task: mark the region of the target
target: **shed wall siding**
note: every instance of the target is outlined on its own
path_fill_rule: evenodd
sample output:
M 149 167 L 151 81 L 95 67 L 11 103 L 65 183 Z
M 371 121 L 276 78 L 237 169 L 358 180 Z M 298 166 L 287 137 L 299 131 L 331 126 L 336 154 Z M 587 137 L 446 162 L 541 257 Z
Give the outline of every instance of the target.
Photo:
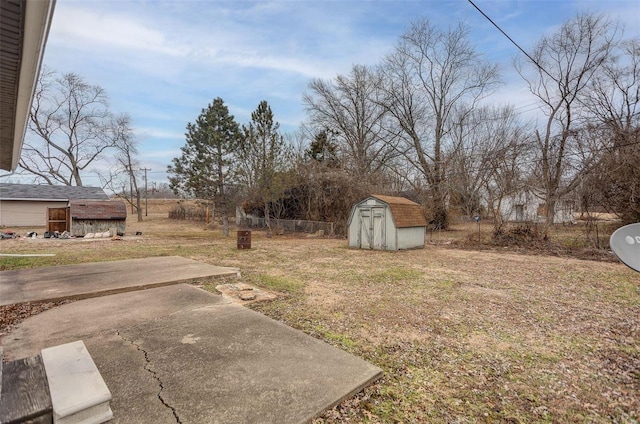
M 397 233 L 398 235 L 398 250 L 404 249 L 423 248 L 425 245 L 425 227 L 409 227 L 407 228 L 399 228 Z
M 349 247 L 359 248 L 358 241 L 358 234 L 359 228 L 358 217 L 359 209 L 358 204 L 353 207 L 349 222 L 348 223 L 348 243 Z
M 0 226 L 25 227 L 46 227 L 47 221 L 47 208 L 63 208 L 67 206 L 67 201 L 54 202 L 32 201 L 22 201 L 2 200 L 0 203 Z
M 503 198 L 500 205 L 500 213 L 504 221 L 527 221 L 534 222 L 538 220 L 537 213 L 537 209 L 540 202 L 530 192 L 526 191 Z M 517 212 L 518 207 L 522 207 L 518 213 Z
M 110 230 L 110 228 L 116 228 L 116 232 L 119 234 L 125 234 L 126 221 L 122 220 L 79 220 L 73 219 L 71 226 L 71 236 L 82 237 L 89 233 L 93 233 L 106 232 Z
M 388 205 L 385 205 L 385 224 L 386 232 L 385 237 L 386 245 L 385 250 L 396 250 L 398 249 L 397 245 L 398 241 L 397 232 L 394 221 L 392 213 Z

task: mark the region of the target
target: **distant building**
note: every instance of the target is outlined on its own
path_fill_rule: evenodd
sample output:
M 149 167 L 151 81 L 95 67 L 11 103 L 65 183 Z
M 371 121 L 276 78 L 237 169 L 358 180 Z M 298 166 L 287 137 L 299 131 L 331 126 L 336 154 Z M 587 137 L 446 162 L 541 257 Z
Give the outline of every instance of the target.
M 541 199 L 542 196 L 531 190 L 526 189 L 513 194 L 505 196 L 500 200 L 499 210 L 503 220 L 506 222 L 542 222 L 546 221 L 547 206 Z M 556 201 L 553 219 L 554 223 L 561 224 L 575 223 L 574 213 L 576 204 L 573 197 L 567 196 L 561 198 Z

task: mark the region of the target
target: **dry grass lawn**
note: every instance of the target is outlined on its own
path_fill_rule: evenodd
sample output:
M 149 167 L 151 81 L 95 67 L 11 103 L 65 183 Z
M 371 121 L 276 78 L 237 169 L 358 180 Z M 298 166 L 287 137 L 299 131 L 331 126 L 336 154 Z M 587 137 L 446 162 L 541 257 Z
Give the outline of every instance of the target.
M 240 267 L 244 282 L 289 294 L 271 302 L 255 304 L 252 308 L 376 364 L 385 370 L 385 376 L 377 383 L 322 416 L 317 422 L 525 422 L 637 422 L 640 417 L 640 275 L 618 263 L 493 251 L 460 250 L 441 246 L 393 253 L 347 249 L 346 240 L 283 236 L 266 237 L 262 232 L 253 232 L 252 250 L 237 251 L 235 236 L 225 239 L 218 230 L 204 231 L 202 225 L 167 220 L 164 214 L 151 214 L 145 223 L 129 222 L 128 232 L 143 231 L 143 237 L 125 237 L 122 241 L 40 240 L 2 240 L 0 246 L 2 253 L 56 253 L 54 257 L 22 258 L 0 257 L 0 269 L 4 269 L 167 255 L 178 255 L 217 265 Z

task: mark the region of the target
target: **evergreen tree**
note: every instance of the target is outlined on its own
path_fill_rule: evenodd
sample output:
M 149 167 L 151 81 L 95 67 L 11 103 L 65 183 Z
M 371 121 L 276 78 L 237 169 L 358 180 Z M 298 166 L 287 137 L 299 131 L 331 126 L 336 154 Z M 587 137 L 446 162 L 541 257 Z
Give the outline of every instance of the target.
M 240 145 L 240 155 L 242 167 L 241 174 L 244 184 L 247 189 L 249 197 L 263 205 L 266 225 L 270 230 L 270 203 L 278 200 L 286 188 L 286 184 L 284 171 L 290 158 L 290 152 L 282 136 L 279 132 L 279 123 L 274 122 L 273 112 L 266 101 L 262 101 L 251 115 L 251 121 L 248 126 L 243 126 L 243 133 Z
M 331 139 L 332 132 L 328 130 L 323 130 L 315 135 L 314 140 L 310 143 L 309 147 L 305 152 L 305 156 L 313 161 L 327 165 L 329 167 L 336 167 L 339 163 L 337 144 Z
M 173 164 L 168 167 L 170 186 L 175 193 L 187 194 L 198 198 L 211 199 L 223 218 L 223 231 L 226 237 L 229 232 L 229 223 L 228 219 L 233 201 L 233 184 L 236 171 L 234 158 L 237 152 L 240 132 L 238 125 L 221 98 L 216 98 L 207 108 L 202 110 L 195 123 L 187 123 L 186 144 L 181 148 L 182 156 L 173 159 Z

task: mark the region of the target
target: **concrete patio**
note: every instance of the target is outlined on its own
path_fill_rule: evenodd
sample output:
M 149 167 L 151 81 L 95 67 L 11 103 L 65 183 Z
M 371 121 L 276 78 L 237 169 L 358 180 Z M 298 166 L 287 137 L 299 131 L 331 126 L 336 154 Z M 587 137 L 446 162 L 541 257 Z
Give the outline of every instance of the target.
M 38 354 L 41 349 L 82 339 L 113 396 L 111 403 L 115 423 L 245 423 L 249 422 L 298 423 L 307 422 L 373 382 L 383 374 L 380 369 L 356 357 L 256 312 L 190 285 L 180 284 L 80 300 L 28 318 L 3 340 L 5 358 L 14 359 Z

